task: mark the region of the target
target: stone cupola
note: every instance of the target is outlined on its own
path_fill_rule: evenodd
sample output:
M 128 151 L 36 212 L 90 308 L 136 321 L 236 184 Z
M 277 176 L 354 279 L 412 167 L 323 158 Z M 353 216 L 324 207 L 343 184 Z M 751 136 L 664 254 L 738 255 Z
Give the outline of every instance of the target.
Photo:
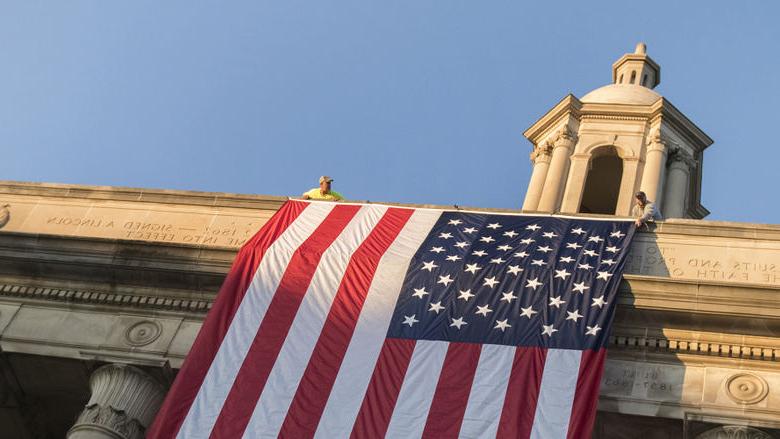
M 587 213 L 629 216 L 634 202 L 633 194 L 642 189 L 660 208 L 665 218 L 702 218 L 709 213 L 701 204 L 701 184 L 703 152 L 713 141 L 681 112 L 653 89 L 660 81 L 660 66 L 646 54 L 646 45 L 639 42 L 634 53 L 625 54 L 612 65 L 613 83 L 587 93 L 581 99 L 569 94 L 523 133 L 534 144 L 531 156 L 533 171 L 523 206 L 524 211 L 573 214 Z

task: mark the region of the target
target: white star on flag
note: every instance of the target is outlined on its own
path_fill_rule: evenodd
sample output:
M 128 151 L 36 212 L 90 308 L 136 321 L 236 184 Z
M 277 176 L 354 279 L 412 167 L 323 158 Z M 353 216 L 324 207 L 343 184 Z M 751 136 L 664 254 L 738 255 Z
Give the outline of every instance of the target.
M 495 275 L 494 277 L 486 278 L 485 277 L 483 286 L 488 286 L 491 288 L 493 288 L 497 283 L 498 285 L 499 281 L 497 281 Z
M 608 281 L 612 274 L 607 272 L 608 271 L 600 271 L 598 272 L 597 273 L 597 279 L 602 279 L 606 281 Z
M 607 303 L 604 299 L 604 296 L 601 296 L 597 298 L 592 298 L 593 303 L 592 303 L 591 307 L 596 306 L 597 306 L 600 308 L 601 308 Z
M 439 281 L 438 279 L 437 284 L 443 284 L 445 287 L 449 285 L 449 283 L 450 283 L 454 281 L 453 277 L 452 279 L 448 273 L 447 275 L 443 276 L 439 276 Z
M 435 264 L 434 261 L 430 261 L 428 262 L 424 262 L 423 265 L 422 270 L 426 270 L 430 272 L 435 268 L 436 268 L 439 266 Z
M 507 251 L 512 249 L 512 246 L 506 245 L 500 245 L 502 246 L 498 246 L 497 249 L 503 251 Z
M 451 321 L 450 327 L 456 327 L 457 329 L 461 329 L 461 326 L 466 325 L 468 323 L 463 320 L 463 317 L 461 317 L 457 319 L 452 318 Z
M 534 290 L 539 286 L 543 285 L 543 283 L 538 281 L 538 278 L 534 278 L 534 279 L 527 280 L 526 288 L 531 288 Z
M 486 317 L 487 317 L 487 314 L 492 312 L 492 311 L 489 307 L 487 304 L 482 306 L 477 306 L 477 311 L 474 313 L 479 314 L 480 314 Z
M 597 253 L 595 251 L 591 250 L 586 250 L 582 252 L 584 255 L 593 257 L 597 256 Z
M 555 330 L 552 324 L 550 325 L 542 325 L 543 327 L 542 335 L 545 335 L 552 336 L 554 332 L 558 332 L 558 331 L 556 328 Z
M 495 241 L 495 239 L 490 236 L 483 236 L 485 237 L 481 237 L 480 240 L 481 242 L 490 243 Z
M 496 321 L 496 325 L 493 329 L 499 329 L 503 332 L 504 332 L 506 328 L 510 328 L 511 326 L 512 325 L 508 324 L 508 319 L 505 319 L 500 321 Z
M 602 237 L 598 236 L 592 236 L 588 238 L 588 242 L 594 242 L 598 243 L 604 241 L 604 240 Z
M 445 239 L 449 239 L 453 237 L 454 236 L 450 233 L 446 232 L 439 234 L 439 238 Z
M 471 227 L 463 229 L 463 232 L 469 234 L 477 232 L 478 229 Z
M 481 257 L 487 255 L 488 253 L 482 250 L 480 250 L 472 252 L 472 255 L 475 255 Z
M 579 311 L 575 309 L 575 311 L 573 312 L 566 311 L 568 315 L 566 319 L 567 320 L 571 320 L 575 322 L 576 324 L 578 319 L 583 317 L 580 313 L 579 315 Z
M 502 226 L 498 223 L 493 223 L 489 224 L 485 227 L 492 229 L 497 229 L 501 227 Z
M 586 326 L 587 329 L 586 334 L 587 335 L 591 335 L 596 336 L 598 331 L 601 329 L 598 325 L 594 325 L 596 326 Z
M 568 243 L 566 244 L 566 248 L 577 249 L 583 246 L 581 246 L 581 245 L 575 242 L 576 243 Z
M 535 231 L 541 228 L 541 227 L 536 224 L 531 224 L 533 225 L 530 225 L 525 228 L 526 230 L 530 230 Z
M 447 262 L 448 261 L 457 261 L 461 259 L 461 257 L 457 255 L 450 255 L 446 257 Z
M 566 263 L 570 263 L 574 261 L 574 259 L 570 257 L 566 256 L 568 257 L 562 257 L 558 260 L 561 262 Z
M 581 228 L 571 229 L 571 233 L 579 235 L 586 233 L 587 232 L 583 229 Z
M 546 253 L 552 251 L 552 250 L 553 249 L 548 246 L 539 246 L 541 247 L 537 247 L 537 251 L 543 252 Z
M 434 312 L 437 314 L 442 310 L 445 308 L 445 307 L 441 305 L 441 301 L 438 302 L 430 304 L 430 309 L 428 310 Z
M 532 265 L 542 266 L 546 265 L 546 261 L 545 263 L 542 259 L 536 259 L 538 260 L 533 260 L 531 264 Z
M 446 250 L 442 247 L 434 246 L 436 247 L 432 247 L 430 251 L 432 252 L 439 253 L 443 252 Z
M 537 311 L 533 310 L 531 306 L 530 305 L 526 308 L 521 308 L 521 315 L 526 317 L 531 320 L 533 314 L 537 314 Z
M 590 288 L 586 286 L 584 281 L 582 282 L 573 284 L 573 292 L 578 292 L 582 294 L 584 294 L 586 290 Z
M 616 253 L 619 251 L 618 247 L 614 246 L 609 246 L 604 249 L 608 252 L 615 253 Z
M 523 244 L 528 245 L 534 242 L 535 242 L 535 240 L 530 238 L 525 238 L 527 239 L 522 239 L 520 242 Z
M 610 237 L 621 238 L 625 236 L 627 236 L 619 230 L 611 233 L 610 232 Z
M 514 254 L 514 257 L 517 257 L 522 258 L 528 256 L 528 253 L 522 251 Z
M 552 239 L 553 238 L 559 236 L 553 232 L 545 232 L 544 234 L 543 232 L 543 237 Z
M 615 264 L 616 262 L 614 260 L 610 259 L 605 259 L 601 261 L 601 264 L 606 264 L 610 266 Z
M 415 319 L 416 315 L 412 315 L 410 316 L 404 316 L 404 320 L 402 324 L 405 324 L 411 327 L 420 320 Z
M 518 265 L 510 265 L 508 269 L 508 273 L 515 275 L 525 270 Z
M 564 280 L 566 280 L 566 277 L 570 276 L 572 274 L 563 269 L 561 270 L 555 270 L 556 273 L 555 278 L 560 278 Z
M 466 264 L 466 267 L 464 271 L 469 272 L 473 273 L 471 274 L 476 274 L 476 271 L 481 269 L 483 267 L 479 267 L 476 263 L 472 264 Z
M 561 300 L 560 296 L 557 296 L 555 297 L 550 298 L 550 302 L 548 306 L 555 306 L 556 308 L 560 308 L 560 305 L 567 302 Z
M 422 288 L 414 288 L 415 293 L 414 293 L 411 295 L 419 298 L 422 299 L 424 296 L 429 294 L 430 293 L 426 291 L 424 287 Z
M 468 242 L 464 241 L 463 241 L 456 243 L 454 246 L 457 248 L 464 248 L 468 246 Z
M 507 262 L 501 258 L 494 258 L 490 260 L 490 263 L 501 264 L 505 262 Z
M 502 301 L 507 301 L 507 303 L 512 303 L 510 302 L 518 297 L 514 295 L 512 291 L 508 291 L 510 292 L 502 293 L 503 298 L 499 300 Z
M 589 270 L 593 268 L 590 264 L 586 263 L 584 264 L 578 264 L 578 267 L 576 268 L 580 269 Z
M 462 224 L 462 221 L 458 219 L 451 219 L 453 220 L 449 220 L 448 224 L 451 225 L 457 225 L 455 226 Z
M 459 294 L 458 299 L 462 299 L 466 301 L 468 301 L 471 297 L 475 297 L 475 295 L 471 293 L 470 289 L 466 290 L 463 290 L 459 291 Z
M 513 238 L 518 235 L 520 234 L 512 230 L 509 231 L 505 232 L 504 231 L 503 235 L 508 237 Z

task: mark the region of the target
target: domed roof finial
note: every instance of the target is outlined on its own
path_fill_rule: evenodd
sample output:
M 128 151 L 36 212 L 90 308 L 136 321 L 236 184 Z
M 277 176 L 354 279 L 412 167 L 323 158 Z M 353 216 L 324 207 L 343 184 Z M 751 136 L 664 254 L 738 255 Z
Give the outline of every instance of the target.
M 613 64 L 613 84 L 637 85 L 651 89 L 655 88 L 660 82 L 660 66 L 647 55 L 647 47 L 645 43 L 639 42 L 636 46 L 635 51 L 624 55 Z

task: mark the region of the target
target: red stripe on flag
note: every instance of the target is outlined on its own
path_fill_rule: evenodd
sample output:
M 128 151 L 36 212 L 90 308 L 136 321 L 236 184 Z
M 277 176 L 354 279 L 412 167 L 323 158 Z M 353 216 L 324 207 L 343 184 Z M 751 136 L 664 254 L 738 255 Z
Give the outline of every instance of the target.
M 296 250 L 283 276 L 254 339 L 228 395 L 212 431 L 210 437 L 229 438 L 242 436 L 279 353 L 323 253 L 339 235 L 359 210 L 361 206 L 351 205 L 337 205 L 308 239 Z
M 524 439 L 529 437 L 532 430 L 546 357 L 546 349 L 538 348 L 518 347 L 516 351 L 505 397 L 498 430 L 496 437 L 501 438 Z
M 146 436 L 150 438 L 172 438 L 176 435 L 194 400 L 224 337 L 266 251 L 298 217 L 310 203 L 298 201 L 287 201 L 239 251 L 207 317 L 176 379 Z
M 471 343 L 450 343 L 442 368 L 426 422 L 422 437 L 434 439 L 441 438 L 457 438 L 460 430 L 478 363 L 482 345 Z
M 368 439 L 385 437 L 394 408 L 416 344 L 416 340 L 408 339 L 386 339 L 379 356 L 362 404 L 355 421 L 351 435 L 351 439 Z
M 279 437 L 300 438 L 313 437 L 352 336 L 370 286 L 380 260 L 413 213 L 410 209 L 389 208 L 378 223 L 353 255 L 347 268 L 321 332 L 281 428 Z
M 606 357 L 606 348 L 596 351 L 590 349 L 583 351 L 581 359 L 579 372 L 569 425 L 567 439 L 590 437 L 595 419 L 595 413 L 597 409 L 599 391 Z

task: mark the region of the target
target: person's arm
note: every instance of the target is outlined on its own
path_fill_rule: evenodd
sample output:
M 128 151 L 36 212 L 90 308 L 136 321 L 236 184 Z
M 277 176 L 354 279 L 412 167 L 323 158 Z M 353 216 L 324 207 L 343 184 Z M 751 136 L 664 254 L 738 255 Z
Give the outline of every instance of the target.
M 655 206 L 649 203 L 647 204 L 646 204 L 643 211 L 643 215 L 639 218 L 643 224 L 644 223 L 653 219 L 655 215 L 654 214 Z
M 302 199 L 307 200 L 309 200 L 311 198 L 309 194 L 310 191 L 309 191 L 302 193 Z

